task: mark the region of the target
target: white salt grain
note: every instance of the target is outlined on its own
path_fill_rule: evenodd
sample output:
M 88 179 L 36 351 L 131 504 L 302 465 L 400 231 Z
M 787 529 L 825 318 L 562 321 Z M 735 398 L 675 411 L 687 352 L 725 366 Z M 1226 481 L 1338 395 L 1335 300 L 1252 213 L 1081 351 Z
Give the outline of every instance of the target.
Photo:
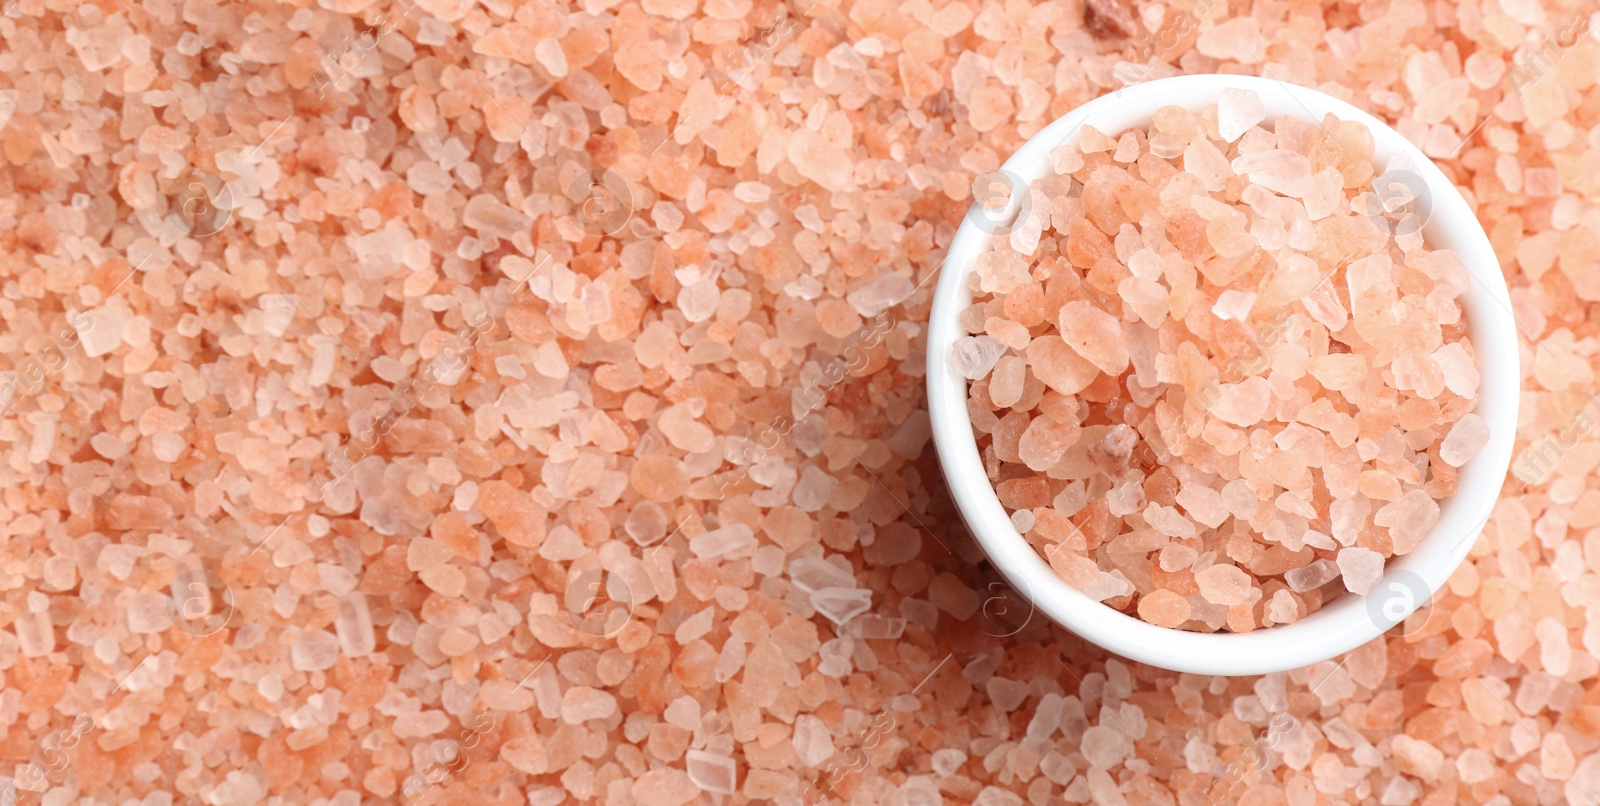
M 1325 559 L 1319 559 L 1305 566 L 1284 572 L 1284 578 L 1290 589 L 1297 593 L 1309 591 L 1318 588 L 1332 580 L 1339 574 L 1339 568 L 1333 561 Z
M 1217 112 L 1218 132 L 1224 141 L 1231 143 L 1266 118 L 1264 106 L 1258 94 L 1253 91 L 1229 88 L 1222 91 L 1218 97 Z
M 915 290 L 915 286 L 909 278 L 897 272 L 890 272 L 884 276 L 847 294 L 846 301 L 863 317 L 874 317 L 891 307 L 897 305 L 910 297 Z
M 790 577 L 796 586 L 808 594 L 828 587 L 851 588 L 856 583 L 853 574 L 820 557 L 801 557 L 791 562 L 789 568 Z
M 691 539 L 689 543 L 690 550 L 696 557 L 711 558 L 729 555 L 736 555 L 755 548 L 756 543 L 753 532 L 748 525 L 740 523 L 714 530 Z
M 811 602 L 816 611 L 836 624 L 844 624 L 869 609 L 871 605 L 872 594 L 871 590 L 835 587 L 821 588 L 811 593 Z
M 1487 442 L 1490 436 L 1486 421 L 1480 416 L 1474 413 L 1468 413 L 1455 423 L 1439 447 L 1440 460 L 1453 467 L 1460 467 L 1472 458 Z
M 987 335 L 961 337 L 953 344 L 951 357 L 952 367 L 959 376 L 971 380 L 981 378 L 989 373 L 1006 350 L 999 342 Z
M 710 753 L 701 750 L 689 749 L 685 756 L 685 768 L 691 781 L 705 791 L 717 795 L 733 795 L 737 785 L 737 772 L 735 762 L 728 756 Z
M 1377 581 L 1383 572 L 1385 561 L 1383 556 L 1377 552 L 1363 547 L 1354 546 L 1340 550 L 1337 559 L 1337 564 L 1347 590 L 1358 595 L 1365 595 Z

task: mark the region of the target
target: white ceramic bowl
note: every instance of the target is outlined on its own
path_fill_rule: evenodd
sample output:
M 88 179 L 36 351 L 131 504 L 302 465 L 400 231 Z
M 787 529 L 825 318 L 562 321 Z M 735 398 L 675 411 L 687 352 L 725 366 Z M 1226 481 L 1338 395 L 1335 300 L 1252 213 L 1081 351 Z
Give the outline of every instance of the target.
M 1460 470 L 1458 496 L 1442 502 L 1439 522 L 1411 553 L 1388 563 L 1383 577 L 1365 597 L 1344 593 L 1300 621 L 1246 633 L 1199 633 L 1154 626 L 1094 601 L 1064 582 L 1014 528 L 982 468 L 966 406 L 967 382 L 950 367 L 952 344 L 961 335 L 957 315 L 972 302 L 967 278 L 991 237 L 969 216 L 956 235 L 937 286 L 930 322 L 927 381 L 933 436 L 950 491 L 972 533 L 999 570 L 1041 612 L 1078 635 L 1118 655 L 1166 669 L 1200 674 L 1245 675 L 1295 669 L 1332 658 L 1377 638 L 1430 599 L 1463 560 L 1489 516 L 1507 471 L 1514 440 L 1519 390 L 1518 345 L 1506 286 L 1495 255 L 1474 213 L 1448 179 L 1425 155 L 1382 121 L 1327 94 L 1273 80 L 1248 76 L 1192 75 L 1149 81 L 1094 100 L 1068 113 L 1030 139 L 1002 167 L 1028 183 L 1049 171 L 1051 150 L 1076 141 L 1078 126 L 1087 123 L 1114 137 L 1128 128 L 1149 126 L 1155 109 L 1172 104 L 1199 111 L 1229 88 L 1253 90 L 1263 101 L 1267 124 L 1282 115 L 1319 121 L 1328 113 L 1365 124 L 1373 134 L 1378 172 L 1395 156 L 1408 156 L 1431 194 L 1431 211 L 1421 232 L 1430 247 L 1453 249 L 1474 279 L 1463 301 L 1482 379 L 1476 412 L 1488 422 L 1491 436 L 1484 448 Z

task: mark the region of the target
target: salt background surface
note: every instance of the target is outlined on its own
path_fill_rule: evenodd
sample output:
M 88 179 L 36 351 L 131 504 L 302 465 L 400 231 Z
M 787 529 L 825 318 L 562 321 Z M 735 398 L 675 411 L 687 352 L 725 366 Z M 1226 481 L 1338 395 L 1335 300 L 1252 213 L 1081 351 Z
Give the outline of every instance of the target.
M 7 365 L 0 473 L 0 771 L 24 803 L 732 803 L 837 798 L 849 803 L 1578 803 L 1600 802 L 1600 504 L 1593 301 L 1600 299 L 1600 143 L 1593 126 L 1600 55 L 1583 2 L 1288 4 L 817 2 L 364 3 L 66 4 L 7 0 L 0 11 L 0 349 Z M 1432 606 L 1386 638 L 1313 668 L 1256 678 L 1201 678 L 1125 663 L 1047 624 L 984 568 L 944 494 L 929 440 L 919 347 L 942 253 L 972 201 L 972 182 L 1055 117 L 1122 84 L 1185 72 L 1256 73 L 1335 94 L 1388 121 L 1436 160 L 1475 206 L 1505 270 L 1523 341 L 1523 417 L 1513 474 L 1470 557 Z

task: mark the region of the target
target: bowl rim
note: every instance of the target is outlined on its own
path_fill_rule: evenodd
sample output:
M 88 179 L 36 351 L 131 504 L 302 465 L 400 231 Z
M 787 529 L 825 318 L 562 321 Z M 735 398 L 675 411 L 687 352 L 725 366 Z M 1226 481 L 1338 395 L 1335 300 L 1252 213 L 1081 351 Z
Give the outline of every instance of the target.
M 1408 158 L 1430 193 L 1431 213 L 1422 230 L 1430 246 L 1453 249 L 1472 279 L 1462 301 L 1480 373 L 1479 399 L 1474 411 L 1489 424 L 1490 441 L 1458 471 L 1458 494 L 1440 503 L 1440 519 L 1410 554 L 1388 561 L 1381 579 L 1365 595 L 1342 594 L 1300 621 L 1243 633 L 1202 633 L 1155 626 L 1094 601 L 1062 580 L 1012 525 L 982 467 L 966 406 L 967 382 L 949 368 L 949 353 L 959 333 L 956 315 L 972 301 L 966 282 L 989 237 L 969 216 L 961 223 L 943 263 L 930 312 L 926 378 L 930 421 L 938 457 L 953 499 L 969 530 L 1003 576 L 1038 610 L 1070 631 L 1107 650 L 1139 662 L 1179 672 L 1220 675 L 1262 674 L 1299 668 L 1330 659 L 1375 639 L 1432 599 L 1466 557 L 1493 510 L 1510 464 L 1515 436 L 1520 382 L 1519 346 L 1509 296 L 1499 263 L 1478 218 L 1454 185 L 1426 155 L 1386 123 L 1340 99 L 1309 88 L 1257 76 L 1202 74 L 1156 79 L 1103 95 L 1068 112 L 1027 140 L 1001 167 L 1028 182 L 1045 174 L 1055 147 L 1076 141 L 1079 126 L 1088 122 L 1109 135 L 1149 123 L 1155 109 L 1172 104 L 1195 110 L 1215 102 L 1224 89 L 1253 90 L 1261 99 L 1269 121 L 1287 114 L 1319 122 L 1327 113 L 1366 125 L 1373 134 L 1375 164 L 1386 165 L 1397 157 Z

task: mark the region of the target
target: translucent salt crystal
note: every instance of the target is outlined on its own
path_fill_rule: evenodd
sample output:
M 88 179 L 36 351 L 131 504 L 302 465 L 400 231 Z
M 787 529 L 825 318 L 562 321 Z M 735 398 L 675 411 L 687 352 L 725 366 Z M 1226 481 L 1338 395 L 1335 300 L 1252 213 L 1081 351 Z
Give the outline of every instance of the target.
M 569 562 L 585 555 L 589 550 L 575 530 L 563 524 L 549 530 L 545 541 L 538 551 L 539 557 L 556 562 Z
M 661 432 L 673 446 L 688 453 L 704 453 L 714 446 L 715 435 L 709 427 L 697 421 L 686 404 L 681 403 L 669 407 L 663 411 L 657 421 L 657 426 Z
M 1472 357 L 1460 342 L 1451 342 L 1442 346 L 1431 354 L 1434 363 L 1442 374 L 1445 387 L 1455 394 L 1470 399 L 1476 397 L 1480 382 L 1480 373 Z
M 1198 552 L 1192 547 L 1178 543 L 1171 543 L 1160 551 L 1158 562 L 1162 570 L 1171 572 L 1190 567 L 1198 556 Z
M 1269 600 L 1265 608 L 1265 615 L 1277 624 L 1285 624 L 1292 623 L 1298 619 L 1299 607 L 1293 595 L 1288 590 L 1279 589 Z
M 1258 94 L 1251 90 L 1235 89 L 1224 89 L 1219 95 L 1217 106 L 1217 122 L 1218 132 L 1225 142 L 1232 143 L 1249 130 L 1264 120 L 1265 116 L 1264 106 Z
M 1219 564 L 1195 573 L 1195 581 L 1201 596 L 1208 602 L 1229 607 L 1243 603 L 1249 597 L 1252 586 L 1251 577 L 1243 570 L 1233 565 Z
M 685 768 L 691 781 L 705 791 L 719 795 L 733 795 L 737 786 L 737 772 L 734 760 L 728 756 L 710 753 L 701 750 L 689 749 L 685 756 Z
M 1222 292 L 1212 308 L 1212 313 L 1219 318 L 1225 320 L 1246 321 L 1256 300 L 1257 296 L 1254 292 L 1240 292 L 1229 289 Z
M 1034 513 L 1030 510 L 1024 509 L 1013 512 L 1010 519 L 1013 526 L 1019 534 L 1025 534 L 1033 528 L 1036 520 Z
M 850 620 L 838 628 L 838 634 L 845 637 L 868 639 L 897 639 L 903 634 L 907 621 L 902 618 L 893 618 L 870 614 L 865 614 Z
M 1380 806 L 1411 806 L 1421 794 L 1421 787 L 1418 783 L 1403 775 L 1395 774 L 1385 786 L 1379 800 Z
M 364 657 L 376 649 L 376 641 L 374 628 L 365 594 L 354 590 L 339 599 L 339 609 L 334 626 L 339 645 L 344 654 L 350 657 Z
M 275 338 L 282 338 L 297 314 L 299 302 L 293 294 L 263 294 L 258 299 L 262 314 L 261 325 L 264 332 Z
M 623 525 L 624 532 L 639 545 L 644 546 L 650 545 L 667 535 L 668 518 L 660 506 L 650 501 L 641 501 L 630 512 Z
M 1337 545 L 1331 537 L 1319 531 L 1308 529 L 1304 533 L 1299 542 L 1304 545 L 1319 549 L 1328 550 L 1333 550 Z
M 1400 498 L 1379 509 L 1373 520 L 1377 526 L 1388 528 L 1396 555 L 1409 553 L 1438 520 L 1440 510 L 1438 504 L 1422 489 L 1414 489 L 1407 492 Z
M 711 318 L 715 312 L 720 299 L 721 290 L 715 280 L 708 278 L 696 283 L 683 285 L 677 297 L 677 305 L 687 321 L 694 323 L 702 322 Z
M 1028 425 L 1018 442 L 1018 457 L 1028 468 L 1039 471 L 1047 471 L 1055 467 L 1063 457 L 1079 440 L 1081 429 L 1075 422 L 1060 422 L 1047 415 L 1035 418 Z
M 1486 420 L 1474 413 L 1468 413 L 1456 422 L 1440 445 L 1439 450 L 1441 460 L 1452 467 L 1460 467 L 1472 458 L 1487 442 L 1490 435 Z
M 935 774 L 941 778 L 948 777 L 954 774 L 966 763 L 967 754 L 959 749 L 943 748 L 934 752 L 932 759 L 932 767 Z M 1049 697 L 1058 695 L 1045 695 Z
M 1111 375 L 1119 375 L 1129 364 L 1128 349 L 1121 326 L 1116 318 L 1086 302 L 1074 301 L 1063 306 L 1058 319 L 1061 336 L 1071 348 L 1101 371 Z
M 1155 280 L 1136 276 L 1126 278 L 1119 284 L 1118 292 L 1128 306 L 1147 326 L 1158 327 L 1164 322 L 1168 314 L 1170 303 L 1170 296 L 1166 287 Z M 1137 352 L 1130 357 L 1138 357 Z
M 1339 573 L 1339 569 L 1333 560 L 1319 559 L 1305 566 L 1288 570 L 1284 574 L 1284 579 L 1290 590 L 1299 593 L 1319 588 L 1334 579 Z
M 1572 656 L 1568 630 L 1560 621 L 1550 617 L 1544 617 L 1535 627 L 1535 635 L 1540 647 L 1540 660 L 1544 671 L 1558 677 L 1564 677 L 1570 669 Z
M 1078 394 L 1094 380 L 1099 370 L 1089 361 L 1076 352 L 1060 336 L 1044 335 L 1032 340 L 1027 349 L 1027 357 L 1035 376 L 1060 394 Z
M 419 572 L 429 569 L 447 562 L 455 556 L 455 551 L 442 542 L 432 538 L 418 537 L 412 539 L 407 545 L 407 568 L 412 571 Z
M 618 705 L 615 695 L 603 690 L 587 686 L 579 685 L 570 688 L 563 694 L 561 708 L 563 721 L 568 724 L 577 725 L 593 719 L 606 719 L 616 713 Z
M 996 364 L 990 380 L 990 397 L 995 406 L 1001 408 L 1008 408 L 1020 400 L 1024 389 L 1026 374 L 1026 366 L 1021 358 L 1014 355 L 1004 355 Z
M 900 803 L 904 806 L 944 806 L 944 797 L 932 777 L 925 775 L 908 776 L 898 789 L 898 798 L 895 802 Z
M 792 494 L 795 505 L 805 512 L 818 512 L 824 508 L 838 485 L 838 479 L 816 466 L 807 466 L 801 474 Z
M 189 446 L 187 441 L 183 436 L 173 433 L 159 433 L 150 437 L 152 451 L 156 458 L 165 462 L 173 462 L 182 456 Z
M 129 601 L 127 608 L 128 628 L 130 632 L 140 634 L 150 634 L 164 632 L 172 625 L 172 613 L 169 613 L 169 598 L 160 592 L 150 591 L 133 594 Z M 188 604 L 185 599 L 177 604 Z
M 1176 497 L 1176 503 L 1183 507 L 1194 520 L 1210 528 L 1215 528 L 1221 525 L 1229 515 L 1229 510 L 1220 491 L 1198 484 L 1185 483 Z
M 1267 379 L 1257 376 L 1253 376 L 1235 384 L 1221 384 L 1214 403 L 1210 408 L 1210 413 L 1223 421 L 1236 426 L 1251 426 L 1261 421 L 1271 400 L 1271 391 Z
M 300 630 L 295 633 L 290 643 L 290 657 L 293 668 L 299 671 L 319 671 L 331 668 L 340 655 L 340 641 L 335 635 L 324 630 Z
M 1079 513 L 1088 502 L 1088 493 L 1087 489 L 1082 481 L 1075 481 L 1067 484 L 1065 488 L 1058 494 L 1052 502 L 1052 506 L 1061 514 L 1069 518 Z
M 1092 585 L 1084 590 L 1085 594 L 1096 601 L 1102 601 L 1134 593 L 1134 587 L 1120 571 L 1100 572 Z
M 1014 252 L 998 252 L 992 251 L 983 253 L 974 263 L 974 274 L 978 277 L 980 290 L 988 293 L 1009 294 L 1019 286 L 1029 281 L 1030 276 L 1026 257 Z
M 1201 138 L 1190 143 L 1183 153 L 1182 162 L 1185 172 L 1199 179 L 1205 190 L 1215 192 L 1222 189 L 1225 180 L 1235 175 L 1232 165 L 1217 147 L 1208 140 Z
M 80 339 L 80 344 L 86 355 L 92 358 L 101 356 L 109 353 L 122 343 L 123 331 L 121 315 L 113 308 L 99 308 L 80 315 L 72 321 Z
M 915 284 L 905 275 L 895 272 L 891 272 L 851 292 L 846 297 L 846 301 L 863 317 L 874 317 L 886 310 L 908 299 L 915 290 Z
M 56 636 L 48 612 L 25 613 L 18 615 L 14 623 L 18 647 L 25 657 L 41 657 L 54 651 L 56 646 Z
M 1355 546 L 1341 549 L 1337 557 L 1337 565 L 1347 590 L 1358 595 L 1365 595 L 1382 575 L 1385 561 L 1382 555 L 1369 549 Z
M 462 222 L 466 226 L 491 236 L 505 239 L 509 239 L 517 233 L 527 231 L 532 225 L 532 219 L 520 212 L 511 208 L 492 195 L 480 194 L 472 197 L 462 209 Z
M 821 719 L 810 714 L 801 714 L 795 718 L 792 741 L 796 755 L 803 766 L 814 767 L 825 762 L 834 755 L 836 748 L 828 729 Z
M 1171 537 L 1185 539 L 1194 537 L 1197 533 L 1193 522 L 1173 508 L 1163 506 L 1157 503 L 1152 502 L 1145 509 L 1143 514 L 1147 523 L 1162 534 Z
M 1132 744 L 1128 737 L 1115 728 L 1097 724 L 1086 729 L 1081 740 L 1080 751 L 1093 769 L 1105 770 L 1119 766 L 1132 750 Z
M 1029 740 L 1036 741 L 1048 740 L 1060 727 L 1062 715 L 1063 697 L 1054 693 L 1048 693 L 1041 698 L 1026 729 L 1026 735 Z
M 1462 781 L 1467 784 L 1476 784 L 1488 780 L 1496 775 L 1498 765 L 1493 757 L 1484 751 L 1476 748 L 1467 748 L 1458 755 L 1455 760 L 1456 767 Z
M 1248 176 L 1252 182 L 1282 195 L 1294 198 L 1303 198 L 1310 194 L 1315 188 L 1309 159 L 1304 155 L 1281 148 L 1241 155 L 1233 161 L 1230 165 L 1236 174 Z
M 1191 609 L 1189 603 L 1184 597 L 1165 589 L 1158 589 L 1142 596 L 1137 609 L 1140 618 L 1156 626 L 1176 628 L 1189 619 Z
M 1353 545 L 1371 514 L 1371 500 L 1359 494 L 1353 498 L 1343 498 L 1333 501 L 1330 507 L 1333 537 L 1343 545 Z
M 817 612 L 837 624 L 844 624 L 871 607 L 872 591 L 850 588 L 830 587 L 813 591 L 810 596 L 812 605 Z
M 408 186 L 417 193 L 427 195 L 441 193 L 450 189 L 455 181 L 452 175 L 443 169 L 435 162 L 424 160 L 415 163 L 408 168 L 406 176 Z
M 854 574 L 820 557 L 802 557 L 791 561 L 789 569 L 790 578 L 798 588 L 809 594 L 825 588 L 853 588 L 855 584 Z
M 741 523 L 731 525 L 710 531 L 691 539 L 689 543 L 690 550 L 696 557 L 708 558 L 740 554 L 754 549 L 756 544 L 753 532 L 749 526 Z
M 91 447 L 101 456 L 107 459 L 116 460 L 126 456 L 129 450 L 128 444 L 121 439 L 109 433 L 102 432 L 91 436 L 90 441 Z
M 1120 517 L 1137 512 L 1144 508 L 1145 502 L 1142 479 L 1131 477 L 1120 481 L 1109 491 L 1105 495 L 1104 499 L 1111 514 Z

